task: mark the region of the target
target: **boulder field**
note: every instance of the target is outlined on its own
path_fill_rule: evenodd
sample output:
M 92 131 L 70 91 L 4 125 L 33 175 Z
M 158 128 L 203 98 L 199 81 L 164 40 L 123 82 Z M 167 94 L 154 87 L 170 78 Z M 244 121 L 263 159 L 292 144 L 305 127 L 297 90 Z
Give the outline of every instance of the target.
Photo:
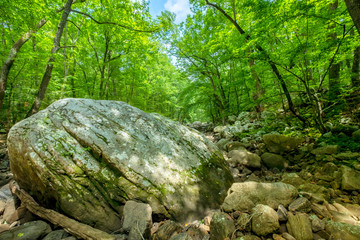
M 54 103 L 44 110 L 16 124 L 8 133 L 8 147 L 11 169 L 18 184 L 42 204 L 56 209 L 80 221 L 109 232 L 119 229 L 121 225 L 121 219 L 125 203 L 130 200 L 149 204 L 155 217 L 170 218 L 180 221 L 189 221 L 191 217 L 201 218 L 207 209 L 220 207 L 233 180 L 227 164 L 222 155 L 214 144 L 200 133 L 156 114 L 148 114 L 123 102 L 81 99 L 64 99 Z

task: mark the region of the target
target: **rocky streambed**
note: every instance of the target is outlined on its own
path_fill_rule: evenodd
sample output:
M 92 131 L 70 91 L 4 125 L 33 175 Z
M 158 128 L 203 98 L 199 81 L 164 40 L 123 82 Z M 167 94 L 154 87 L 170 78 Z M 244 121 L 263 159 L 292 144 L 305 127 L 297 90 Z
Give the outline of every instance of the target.
M 87 100 L 74 101 L 70 99 L 56 104 L 16 130 L 16 138 L 10 141 L 10 152 L 18 158 L 10 164 L 18 164 L 13 169 L 20 186 L 33 195 L 42 205 L 104 231 L 104 236 L 89 239 L 165 239 L 179 240 L 268 239 L 280 240 L 285 239 L 360 239 L 360 194 L 359 152 L 343 152 L 337 145 L 318 145 L 305 137 L 298 138 L 277 134 L 263 134 L 252 139 L 241 139 L 233 134 L 235 128 L 249 126 L 241 121 L 231 126 L 216 127 L 210 135 L 217 148 L 201 134 L 158 116 L 150 116 L 127 105 L 103 102 L 99 103 L 94 101 L 87 105 Z M 59 225 L 48 222 L 32 213 L 27 208 L 10 190 L 8 182 L 13 178 L 9 168 L 5 136 L 1 134 L 0 145 L 1 188 L 0 193 L 0 239 L 80 239 L 76 234 L 71 235 Z M 147 153 L 150 160 L 160 156 L 167 168 L 158 162 L 147 169 L 160 171 L 156 174 L 142 173 L 136 169 L 135 150 Z M 119 142 L 125 145 L 127 151 L 110 149 L 111 142 Z M 164 182 L 169 182 L 177 194 L 167 191 Z M 131 156 L 123 159 L 111 158 L 123 152 Z M 355 128 L 348 136 L 359 138 Z M 64 206 L 63 193 L 71 195 Z M 195 127 L 210 129 L 198 122 Z M 40 168 L 49 170 L 46 174 L 38 172 Z M 131 161 L 131 168 L 121 161 Z M 130 184 L 124 185 L 119 179 L 127 180 Z M 99 160 L 98 171 L 92 170 Z M 173 176 L 182 184 L 174 184 Z M 150 181 L 151 187 L 147 186 L 143 179 Z M 203 164 L 206 157 L 211 164 Z M 181 165 L 181 160 L 192 166 Z M 108 187 L 116 180 L 117 185 Z M 140 129 L 140 133 L 135 133 L 135 128 Z M 130 169 L 137 174 L 128 174 Z M 96 214 L 82 214 L 87 211 Z M 213 196 L 216 191 L 219 197 Z M 197 164 L 196 159 L 202 159 Z M 173 173 L 166 172 L 172 169 Z M 110 137 L 112 141 L 105 140 Z

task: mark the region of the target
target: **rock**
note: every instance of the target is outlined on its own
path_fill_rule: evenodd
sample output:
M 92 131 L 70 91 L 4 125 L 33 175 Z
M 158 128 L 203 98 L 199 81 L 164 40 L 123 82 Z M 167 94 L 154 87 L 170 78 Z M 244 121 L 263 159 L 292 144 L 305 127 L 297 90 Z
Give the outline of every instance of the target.
M 141 235 L 146 239 L 150 237 L 150 228 L 152 224 L 152 210 L 149 204 L 139 203 L 132 201 L 127 201 L 124 207 L 124 222 L 122 227 L 124 231 L 129 233 L 128 240 L 136 240 L 141 239 Z
M 349 191 L 356 190 L 360 190 L 360 172 L 352 169 L 351 168 L 344 165 L 341 166 L 342 172 L 342 177 L 341 186 L 343 190 L 347 190 Z
M 0 224 L 0 233 L 10 230 L 10 225 L 8 224 Z
M 356 216 L 359 220 L 360 218 L 360 206 L 357 204 L 346 204 L 345 206 L 347 210 L 352 214 L 350 215 Z
M 5 209 L 2 217 L 9 225 L 20 218 L 16 217 L 16 203 L 15 199 L 11 198 L 10 200 L 9 198 L 5 205 Z
M 315 155 L 327 155 L 336 154 L 338 152 L 339 146 L 337 145 L 328 145 L 326 146 L 320 147 L 312 150 L 311 153 Z
M 295 211 L 300 212 L 304 212 L 306 213 L 311 211 L 311 204 L 308 199 L 304 197 L 300 197 L 294 201 L 289 205 L 289 210 L 295 212 Z
M 222 207 L 226 212 L 241 211 L 248 211 L 255 207 L 258 204 L 262 204 L 267 205 L 275 209 L 281 204 L 287 206 L 296 198 L 298 194 L 296 188 L 291 185 L 279 182 L 275 183 L 267 183 L 247 182 L 242 183 L 234 183 L 228 192 L 228 195 L 225 199 Z
M 268 134 L 263 136 L 263 140 L 267 147 L 270 152 L 275 153 L 280 153 L 288 152 L 293 150 L 297 147 L 303 142 L 304 142 L 304 139 L 300 138 L 291 137 L 278 134 Z
M 300 177 L 295 173 L 284 173 L 284 176 L 283 174 L 281 182 L 288 184 L 290 184 L 296 187 L 297 187 L 305 183 L 305 180 Z
M 321 220 L 315 215 L 311 215 L 310 218 L 313 232 L 318 232 L 325 229 L 325 221 Z
M 326 231 L 327 231 L 331 234 L 331 238 L 329 239 L 344 240 L 356 240 L 360 239 L 360 226 L 351 225 L 346 223 L 334 222 L 330 220 L 326 222 Z
M 221 133 L 228 127 L 224 126 L 216 126 L 213 131 L 215 133 L 223 134 Z
M 270 153 L 265 153 L 261 155 L 261 158 L 264 163 L 267 167 L 271 169 L 272 168 L 276 168 L 280 170 L 286 167 L 286 163 L 285 159 L 281 156 L 276 154 Z
M 249 143 L 235 142 L 231 142 L 227 143 L 225 147 L 228 152 L 231 152 L 233 150 L 244 150 L 248 147 L 249 147 L 250 144 Z
M 170 238 L 169 240 L 193 240 L 193 238 L 192 238 L 186 233 L 182 233 L 178 234 Z
M 34 222 L 29 222 L 22 225 L 14 228 L 8 231 L 4 232 L 0 234 L 0 240 L 18 239 L 25 240 L 32 240 L 41 239 L 46 235 L 51 232 L 51 227 L 46 222 L 42 221 L 32 221 Z
M 122 208 L 126 201 L 134 199 L 150 204 L 155 215 L 160 215 L 181 221 L 185 221 L 202 216 L 207 208 L 217 208 L 224 198 L 233 180 L 227 164 L 217 147 L 202 134 L 156 114 L 148 114 L 123 102 L 81 99 L 64 99 L 54 103 L 44 110 L 14 125 L 8 134 L 8 146 L 12 172 L 20 187 L 36 197 L 42 205 L 49 207 L 57 205 L 62 212 L 80 221 L 109 232 L 119 230 Z
M 286 209 L 283 205 L 280 204 L 278 207 L 277 213 L 279 220 L 280 221 L 284 222 L 288 220 L 288 213 Z
M 252 235 L 247 235 L 234 239 L 237 240 L 261 240 L 258 236 Z
M 277 234 L 273 234 L 273 236 L 272 234 L 273 240 L 287 240 L 281 236 Z
M 305 195 L 305 194 L 310 196 L 310 199 L 308 199 L 312 202 L 321 203 L 325 201 L 330 199 L 330 195 L 328 189 L 322 186 L 317 185 L 317 184 L 310 183 L 306 183 L 299 186 L 298 189 L 301 190 L 301 195 Z
M 360 153 L 348 152 L 343 152 L 341 153 L 340 153 L 334 156 L 336 159 L 343 160 L 355 160 L 360 157 Z
M 250 152 L 246 150 L 231 150 L 233 151 L 229 152 L 229 160 L 231 163 L 235 163 L 238 165 L 243 165 L 247 167 L 256 168 L 261 168 L 261 161 L 260 157 L 256 154 Z
M 181 225 L 173 221 L 169 220 L 162 224 L 152 237 L 152 240 L 167 240 L 171 238 L 172 236 L 176 236 L 182 229 Z
M 293 236 L 286 232 L 284 232 L 283 234 L 282 232 L 282 237 L 286 239 L 287 240 L 296 240 Z
M 264 236 L 271 233 L 276 232 L 280 227 L 278 218 L 277 214 L 274 209 L 268 206 L 260 204 L 259 204 L 254 208 L 252 210 L 252 231 L 257 235 Z
M 290 234 L 295 237 L 296 240 L 313 240 L 312 227 L 308 215 L 304 213 L 299 213 L 295 215 L 294 215 L 290 213 L 289 216 L 288 221 L 286 225 L 288 229 Z
M 226 147 L 225 147 L 228 142 L 229 144 L 229 140 L 227 139 L 223 139 L 225 138 L 221 139 L 216 143 L 216 146 L 221 150 L 225 151 L 226 149 Z
M 225 213 L 221 212 L 216 212 L 213 216 L 210 225 L 210 240 L 215 240 L 224 239 L 228 237 L 230 238 L 232 233 L 235 231 L 235 226 L 233 221 L 229 215 Z
M 61 240 L 69 236 L 69 235 L 66 231 L 62 230 L 55 230 L 57 231 L 53 231 L 46 235 L 46 237 L 41 240 Z
M 236 224 L 237 229 L 240 231 L 246 231 L 250 229 L 251 225 L 251 216 L 249 214 L 245 213 L 241 213 L 237 219 Z

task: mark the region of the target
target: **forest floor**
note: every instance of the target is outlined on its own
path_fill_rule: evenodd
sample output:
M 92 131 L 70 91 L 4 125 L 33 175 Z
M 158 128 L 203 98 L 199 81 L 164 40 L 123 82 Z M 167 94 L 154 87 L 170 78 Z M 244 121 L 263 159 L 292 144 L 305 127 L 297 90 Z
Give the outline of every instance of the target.
M 344 152 L 337 152 L 338 147 L 324 144 L 318 145 L 307 138 L 301 146 L 294 147 L 291 151 L 278 154 L 270 153 L 273 162 L 284 164 L 284 168 L 272 168 L 263 162 L 266 157 L 267 149 L 264 141 L 256 137 L 242 141 L 237 137 L 226 137 L 226 127 L 221 127 L 212 132 L 206 132 L 207 136 L 222 150 L 225 158 L 228 162 L 236 183 L 272 183 L 281 182 L 293 185 L 299 192 L 298 198 L 288 206 L 280 206 L 275 210 L 278 218 L 275 222 L 271 222 L 271 217 L 265 216 L 256 220 L 262 226 L 262 230 L 270 228 L 269 232 L 261 233 L 254 229 L 255 214 L 251 211 L 240 211 L 236 210 L 226 213 L 227 218 L 211 223 L 211 219 L 215 217 L 214 213 L 221 210 L 215 210 L 208 216 L 193 223 L 183 225 L 177 230 L 178 238 L 171 237 L 171 239 L 203 240 L 208 239 L 272 239 L 276 240 L 289 239 L 359 239 L 360 233 L 360 192 L 360 175 L 357 170 L 360 157 L 360 153 Z M 50 224 L 51 228 L 41 226 L 41 218 L 33 215 L 26 211 L 17 197 L 11 194 L 8 183 L 12 179 L 6 145 L 6 134 L 0 134 L 0 233 L 9 230 L 17 234 L 15 239 L 20 239 L 25 232 L 29 231 L 25 223 L 35 223 L 39 226 L 30 225 L 30 228 L 37 228 L 34 239 L 65 239 L 70 240 L 75 238 L 57 226 Z M 155 233 L 163 223 L 154 223 L 152 227 L 153 239 L 170 239 L 175 228 L 168 227 L 166 232 L 161 237 Z M 19 225 L 26 226 L 20 231 L 15 231 Z M 118 235 L 118 239 L 127 239 L 126 235 Z M 255 162 L 259 161 L 260 155 L 263 160 L 259 166 Z M 275 189 L 275 194 L 284 194 L 279 192 Z M 331 225 L 336 222 L 341 225 Z M 237 157 L 241 155 L 241 160 Z

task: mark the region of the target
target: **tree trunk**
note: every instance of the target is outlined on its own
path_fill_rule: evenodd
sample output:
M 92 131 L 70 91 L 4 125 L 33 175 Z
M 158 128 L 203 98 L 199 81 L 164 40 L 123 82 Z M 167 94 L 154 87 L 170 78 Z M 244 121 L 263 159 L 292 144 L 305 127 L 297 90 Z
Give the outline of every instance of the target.
M 354 51 L 353 63 L 352 68 L 352 72 L 351 83 L 353 88 L 359 88 L 360 86 L 359 72 L 360 60 L 360 47 L 356 47 Z
M 329 99 L 331 100 L 335 100 L 339 98 L 340 92 L 340 63 L 334 63 L 330 66 L 329 73 Z M 336 41 L 337 37 L 336 28 L 335 30 L 336 26 L 334 23 L 330 23 L 328 28 L 329 28 L 330 33 L 328 39 L 328 41 Z M 338 0 L 335 0 L 334 2 L 329 5 L 330 12 L 333 13 L 337 10 L 338 6 Z
M 4 100 L 7 82 L 9 74 L 10 71 L 12 66 L 16 59 L 18 53 L 23 45 L 31 38 L 33 34 L 43 26 L 45 25 L 47 21 L 43 18 L 37 25 L 36 29 L 33 29 L 28 32 L 21 37 L 17 42 L 15 42 L 11 49 L 9 54 L 2 67 L 0 77 L 0 111 L 2 108 L 3 102 Z
M 36 97 L 32 106 L 26 117 L 28 117 L 38 112 L 41 106 L 42 100 L 43 100 L 49 83 L 51 78 L 53 67 L 54 67 L 55 55 L 59 50 L 60 48 L 60 42 L 67 19 L 71 11 L 71 7 L 74 1 L 75 0 L 67 0 L 66 5 L 65 3 L 64 9 L 61 20 L 58 26 L 56 34 L 54 40 L 53 47 L 51 51 L 51 55 L 48 61 L 45 72 L 43 76 L 41 84 Z
M 348 11 L 356 27 L 359 34 L 360 34 L 360 0 L 345 0 L 345 2 L 347 6 Z

